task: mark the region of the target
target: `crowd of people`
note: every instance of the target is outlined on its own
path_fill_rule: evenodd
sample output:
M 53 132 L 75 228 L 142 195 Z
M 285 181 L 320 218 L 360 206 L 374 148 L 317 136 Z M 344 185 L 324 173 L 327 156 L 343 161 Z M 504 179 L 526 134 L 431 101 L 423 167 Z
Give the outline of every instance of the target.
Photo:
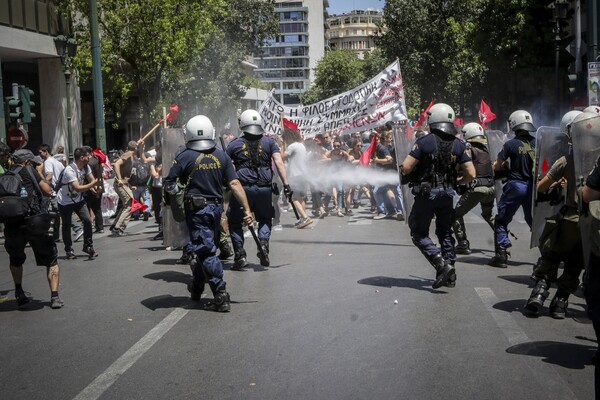
M 407 220 L 413 242 L 435 270 L 432 288 L 454 287 L 458 281 L 455 266 L 457 255 L 471 253 L 463 216 L 479 204 L 483 218 L 491 226 L 495 252 L 487 265 L 506 269 L 511 247 L 509 224 L 520 207 L 530 228 L 537 202 L 548 201 L 552 193 L 561 192 L 563 203 L 557 215 L 549 216 L 539 239 L 540 257 L 533 271 L 534 287 L 523 308 L 538 314 L 548 296 L 551 284 L 558 286 L 549 308 L 550 317 L 562 320 L 568 313 L 568 298 L 579 287 L 581 272 L 586 268 L 579 219 L 588 213 L 586 204 L 600 198 L 600 173 L 597 164 L 583 186 L 578 188 L 572 144 L 581 138 L 571 130 L 577 123 L 600 118 L 595 109 L 568 112 L 561 120 L 560 133 L 565 139 L 558 158 L 546 173 L 540 169 L 533 117 L 525 110 L 513 111 L 508 121 L 513 138 L 503 137 L 500 150 L 493 151 L 483 126 L 471 122 L 456 130 L 454 109 L 440 102 L 427 111 L 427 129 L 419 128 L 409 142 L 411 147 L 399 152 L 394 141 L 395 126 L 338 137 L 326 132 L 304 139 L 296 129 L 285 128 L 279 136 L 264 131 L 261 115 L 256 110 L 244 110 L 239 119 L 240 136 L 224 135 L 219 149 L 213 124 L 206 116 L 195 116 L 185 125 L 185 145 L 178 150 L 173 164 L 163 169 L 161 144 L 146 154 L 143 142 L 131 141 L 111 165 L 104 154 L 87 146 L 76 148 L 69 164 L 59 148 L 53 156 L 48 145 L 40 145 L 37 156 L 25 148 L 12 153 L 0 142 L 0 163 L 6 175 L 19 175 L 30 209 L 25 220 L 5 222 L 5 247 L 9 255 L 18 307 L 28 303 L 22 284 L 25 245 L 30 242 L 38 264 L 47 266 L 52 309 L 64 305 L 58 294 L 59 272 L 57 242 L 62 239 L 67 260 L 76 258 L 72 240 L 83 236 L 83 252 L 91 258 L 99 257 L 93 246 L 93 234 L 104 232 L 102 198 L 108 190 L 105 180 L 114 176 L 112 188 L 120 201 L 110 228 L 112 237 L 125 237 L 131 217 L 148 221 L 152 214 L 161 229 L 155 240 L 164 238 L 162 208 L 163 194 L 173 208 L 179 206 L 190 236 L 183 252 L 194 276 L 188 287 L 192 300 L 199 301 L 207 282 L 215 298 L 210 307 L 224 313 L 231 308 L 221 260 L 234 256 L 232 271 L 248 267 L 244 229 L 250 231 L 256 243 L 261 266 L 270 266 L 269 243 L 273 229 L 278 229 L 282 204 L 295 210 L 297 230 L 312 226 L 315 218 L 352 216 L 364 197 L 374 220 L 388 219 Z M 592 267 L 600 255 L 597 247 L 591 246 L 585 284 L 585 295 L 596 334 L 600 334 L 598 311 L 600 277 Z M 42 223 L 53 229 L 39 229 L 29 218 L 37 214 L 47 214 Z M 434 218 L 439 247 L 428 235 Z M 364 177 L 363 170 L 384 178 L 374 182 Z M 502 193 L 497 193 L 499 180 L 503 180 Z M 591 238 L 597 241 L 598 231 L 591 231 Z M 497 198 L 497 215 L 493 215 L 494 202 Z M 565 264 L 559 277 L 559 264 Z M 409 154 L 400 160 L 397 154 Z M 81 233 L 73 227 L 79 224 Z

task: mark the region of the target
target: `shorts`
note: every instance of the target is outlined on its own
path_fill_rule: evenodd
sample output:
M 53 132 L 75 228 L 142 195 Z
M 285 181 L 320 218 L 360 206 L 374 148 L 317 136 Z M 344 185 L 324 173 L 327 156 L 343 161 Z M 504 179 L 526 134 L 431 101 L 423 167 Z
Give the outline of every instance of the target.
M 36 235 L 31 234 L 28 229 L 24 224 L 18 223 L 16 224 L 5 224 L 5 241 L 4 246 L 9 255 L 10 265 L 15 266 L 22 266 L 26 260 L 25 248 L 28 242 L 33 251 L 36 261 L 36 265 L 40 265 L 48 267 L 58 264 L 58 253 L 56 244 L 51 234 L 47 233 Z

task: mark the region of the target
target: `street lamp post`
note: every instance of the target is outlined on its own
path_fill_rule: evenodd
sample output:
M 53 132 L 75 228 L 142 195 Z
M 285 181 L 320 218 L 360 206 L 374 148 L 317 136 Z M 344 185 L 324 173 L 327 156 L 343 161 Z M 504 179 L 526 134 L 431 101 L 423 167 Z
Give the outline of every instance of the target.
M 72 117 L 71 112 L 70 91 L 71 75 L 71 58 L 75 56 L 77 49 L 77 44 L 75 40 L 72 36 L 67 37 L 63 35 L 58 35 L 54 40 L 57 53 L 61 58 L 65 80 L 66 89 L 67 123 L 67 142 L 66 147 L 69 160 L 72 158 L 72 130 L 71 121 Z
M 560 31 L 561 33 L 560 21 L 566 19 L 567 12 L 569 5 L 569 0 L 556 0 L 547 7 L 553 11 L 553 19 L 555 24 L 554 28 L 555 38 L 555 79 L 556 101 L 557 110 L 560 111 L 560 97 L 561 92 L 560 87 L 560 62 L 561 40 Z

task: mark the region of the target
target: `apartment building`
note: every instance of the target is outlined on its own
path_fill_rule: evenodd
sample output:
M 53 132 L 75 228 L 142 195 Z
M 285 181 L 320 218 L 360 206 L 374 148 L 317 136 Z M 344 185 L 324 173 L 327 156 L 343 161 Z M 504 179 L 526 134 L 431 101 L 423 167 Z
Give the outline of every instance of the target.
M 374 37 L 383 24 L 383 14 L 381 10 L 366 9 L 368 10 L 355 10 L 339 15 L 329 16 L 327 20 L 328 27 L 327 34 L 329 45 L 332 50 L 337 49 L 348 49 L 354 51 L 362 59 L 365 53 L 371 52 L 375 48 Z
M 279 17 L 280 33 L 274 38 L 268 41 L 258 54 L 255 54 L 254 62 L 258 67 L 255 71 L 255 76 L 260 80 L 269 84 L 280 102 L 287 105 L 298 105 L 300 101 L 299 95 L 310 86 L 314 79 L 314 71 L 318 62 L 324 55 L 326 47 L 326 23 L 328 0 L 304 0 L 300 1 L 276 0 L 275 7 Z

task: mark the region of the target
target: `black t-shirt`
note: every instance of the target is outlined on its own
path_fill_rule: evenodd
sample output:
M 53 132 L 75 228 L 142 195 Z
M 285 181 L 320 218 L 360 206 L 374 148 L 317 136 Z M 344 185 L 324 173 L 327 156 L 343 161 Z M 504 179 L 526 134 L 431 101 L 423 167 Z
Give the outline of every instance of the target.
M 593 169 L 589 175 L 586 180 L 586 185 L 592 189 L 597 190 L 595 191 L 600 191 L 600 166 L 599 168 L 600 161 L 600 157 L 599 157 Z
M 510 160 L 510 165 L 509 180 L 532 181 L 533 179 L 533 160 L 525 143 L 528 143 L 531 149 L 535 149 L 535 138 L 529 134 L 525 136 L 519 136 L 507 141 L 498 155 L 498 158 L 502 160 Z

